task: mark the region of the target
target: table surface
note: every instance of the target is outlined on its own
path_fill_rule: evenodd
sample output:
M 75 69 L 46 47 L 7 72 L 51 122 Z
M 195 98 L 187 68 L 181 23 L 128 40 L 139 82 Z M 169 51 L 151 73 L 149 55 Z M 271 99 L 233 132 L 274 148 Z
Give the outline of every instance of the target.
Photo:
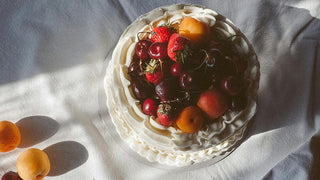
M 256 0 L 198 1 L 194 0 L 173 2 L 177 3 L 200 4 L 214 10 L 230 19 L 247 37 L 256 51 L 260 64 L 261 76 L 258 97 L 258 111 L 248 134 L 244 141 L 236 150 L 223 160 L 213 165 L 202 164 L 183 168 L 166 167 L 148 162 L 129 149 L 120 139 L 115 130 L 106 107 L 103 86 L 103 80 L 107 62 L 106 57 L 111 54 L 118 39 L 127 26 L 139 16 L 161 6 L 173 4 L 167 0 L 162 1 L 148 0 L 141 1 L 111 0 L 79 1 L 0 1 L 0 120 L 8 120 L 17 124 L 22 134 L 22 141 L 18 148 L 8 153 L 0 153 L 0 176 L 9 171 L 16 171 L 16 160 L 20 153 L 30 148 L 44 149 L 51 161 L 51 171 L 45 179 L 78 179 L 82 180 L 125 179 L 296 179 L 318 178 L 320 143 L 318 134 L 320 121 L 320 4 L 318 0 L 270 1 Z

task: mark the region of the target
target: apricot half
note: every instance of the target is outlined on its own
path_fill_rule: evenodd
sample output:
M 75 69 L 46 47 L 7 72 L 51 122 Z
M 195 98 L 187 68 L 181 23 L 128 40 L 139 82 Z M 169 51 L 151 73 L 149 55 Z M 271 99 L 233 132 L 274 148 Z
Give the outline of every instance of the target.
M 16 164 L 19 176 L 23 179 L 28 180 L 40 180 L 42 179 L 49 173 L 50 169 L 50 161 L 47 155 L 44 151 L 34 148 L 32 148 L 25 151 L 20 154 L 17 160 L 17 164 Z
M 0 121 L 0 152 L 6 152 L 10 151 L 14 149 L 19 145 L 21 140 L 21 136 L 20 132 L 18 128 L 14 123 L 7 121 Z
M 184 108 L 180 114 L 176 122 L 177 125 L 180 130 L 185 133 L 194 133 L 201 129 L 204 119 L 202 113 L 202 111 L 196 106 L 189 106 L 185 108 Z
M 188 38 L 191 42 L 192 43 L 197 44 L 203 41 L 205 38 L 209 33 L 209 28 L 207 24 L 203 22 L 198 20 L 191 17 L 185 17 L 181 22 L 181 23 L 179 27 L 179 34 L 180 34 Z

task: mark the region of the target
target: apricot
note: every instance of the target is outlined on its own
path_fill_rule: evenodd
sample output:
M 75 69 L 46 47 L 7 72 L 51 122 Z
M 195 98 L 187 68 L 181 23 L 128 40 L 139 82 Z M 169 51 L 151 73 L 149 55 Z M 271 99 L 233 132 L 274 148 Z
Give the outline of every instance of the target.
M 185 133 L 194 133 L 201 129 L 204 120 L 201 109 L 196 106 L 189 106 L 185 108 L 184 108 L 180 114 L 176 122 L 177 125 L 180 130 Z
M 39 180 L 43 178 L 49 173 L 50 169 L 50 161 L 47 155 L 44 151 L 34 148 L 32 148 L 25 151 L 20 154 L 17 160 L 17 164 L 16 164 L 19 176 L 23 179 L 26 180 Z
M 201 42 L 205 39 L 205 37 L 209 35 L 209 26 L 205 23 L 191 17 L 187 17 L 182 20 L 180 25 L 179 28 L 179 34 L 184 36 L 188 38 L 191 42 L 192 43 L 197 44 Z
M 0 121 L 0 152 L 6 152 L 10 151 L 14 149 L 19 145 L 21 140 L 21 136 L 20 132 L 18 128 L 14 123 L 7 121 Z

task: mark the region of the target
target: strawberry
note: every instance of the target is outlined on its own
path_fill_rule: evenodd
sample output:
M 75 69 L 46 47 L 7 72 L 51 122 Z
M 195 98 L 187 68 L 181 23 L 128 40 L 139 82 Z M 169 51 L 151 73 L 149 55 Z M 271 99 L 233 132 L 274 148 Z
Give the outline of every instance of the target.
M 174 30 L 173 28 L 168 25 L 165 25 L 161 26 L 155 27 L 151 33 L 151 40 L 154 42 L 162 42 L 160 43 L 168 42 L 170 37 L 170 36 Z
M 160 61 L 155 59 L 151 59 L 149 63 L 149 65 L 148 63 L 145 71 L 145 75 L 148 81 L 155 84 L 159 82 L 162 78 L 162 73 L 160 63 Z
M 160 123 L 161 124 L 165 126 L 169 126 L 173 124 L 175 120 L 175 116 L 174 115 L 172 106 L 168 103 L 162 103 L 158 106 L 157 113 L 158 119 Z
M 177 33 L 175 33 L 170 36 L 170 37 L 167 48 L 168 48 L 167 51 L 168 56 L 173 60 L 177 62 L 181 62 L 184 63 L 187 58 L 191 56 L 191 52 L 188 46 L 189 42 L 189 39 Z

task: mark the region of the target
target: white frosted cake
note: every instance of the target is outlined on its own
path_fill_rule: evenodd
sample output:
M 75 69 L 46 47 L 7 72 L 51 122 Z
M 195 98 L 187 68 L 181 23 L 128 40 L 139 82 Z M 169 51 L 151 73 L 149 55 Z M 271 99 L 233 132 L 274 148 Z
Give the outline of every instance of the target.
M 172 166 L 184 166 L 220 157 L 234 149 L 236 144 L 242 139 L 249 123 L 256 111 L 256 99 L 259 82 L 259 63 L 252 47 L 246 38 L 234 24 L 228 19 L 214 11 L 201 6 L 177 4 L 155 9 L 150 12 L 139 17 L 128 27 L 121 36 L 115 48 L 107 68 L 104 83 L 105 90 L 107 97 L 107 105 L 114 125 L 121 138 L 135 151 L 150 161 Z M 187 133 L 176 125 L 166 125 L 160 123 L 156 115 L 147 115 L 144 111 L 142 105 L 144 101 L 136 97 L 132 91 L 132 84 L 131 77 L 128 73 L 128 69 L 133 58 L 136 52 L 136 45 L 138 41 L 144 38 L 150 38 L 151 33 L 140 33 L 143 32 L 150 32 L 156 27 L 161 25 L 168 24 L 178 29 L 181 21 L 187 17 L 191 17 L 202 22 L 208 26 L 211 34 L 232 44 L 233 49 L 246 65 L 246 67 L 241 74 L 242 81 L 245 81 L 245 105 L 239 110 L 233 110 L 229 108 L 222 113 L 219 117 L 204 120 L 202 127 L 191 133 Z M 156 97 L 156 101 L 162 103 L 167 101 L 160 98 Z M 237 95 L 231 93 L 228 102 Z M 193 91 L 185 90 L 192 93 L 197 91 Z M 205 86 L 209 89 L 213 86 Z M 223 58 L 230 59 L 230 57 L 224 57 Z M 239 68 L 236 69 L 238 74 Z

